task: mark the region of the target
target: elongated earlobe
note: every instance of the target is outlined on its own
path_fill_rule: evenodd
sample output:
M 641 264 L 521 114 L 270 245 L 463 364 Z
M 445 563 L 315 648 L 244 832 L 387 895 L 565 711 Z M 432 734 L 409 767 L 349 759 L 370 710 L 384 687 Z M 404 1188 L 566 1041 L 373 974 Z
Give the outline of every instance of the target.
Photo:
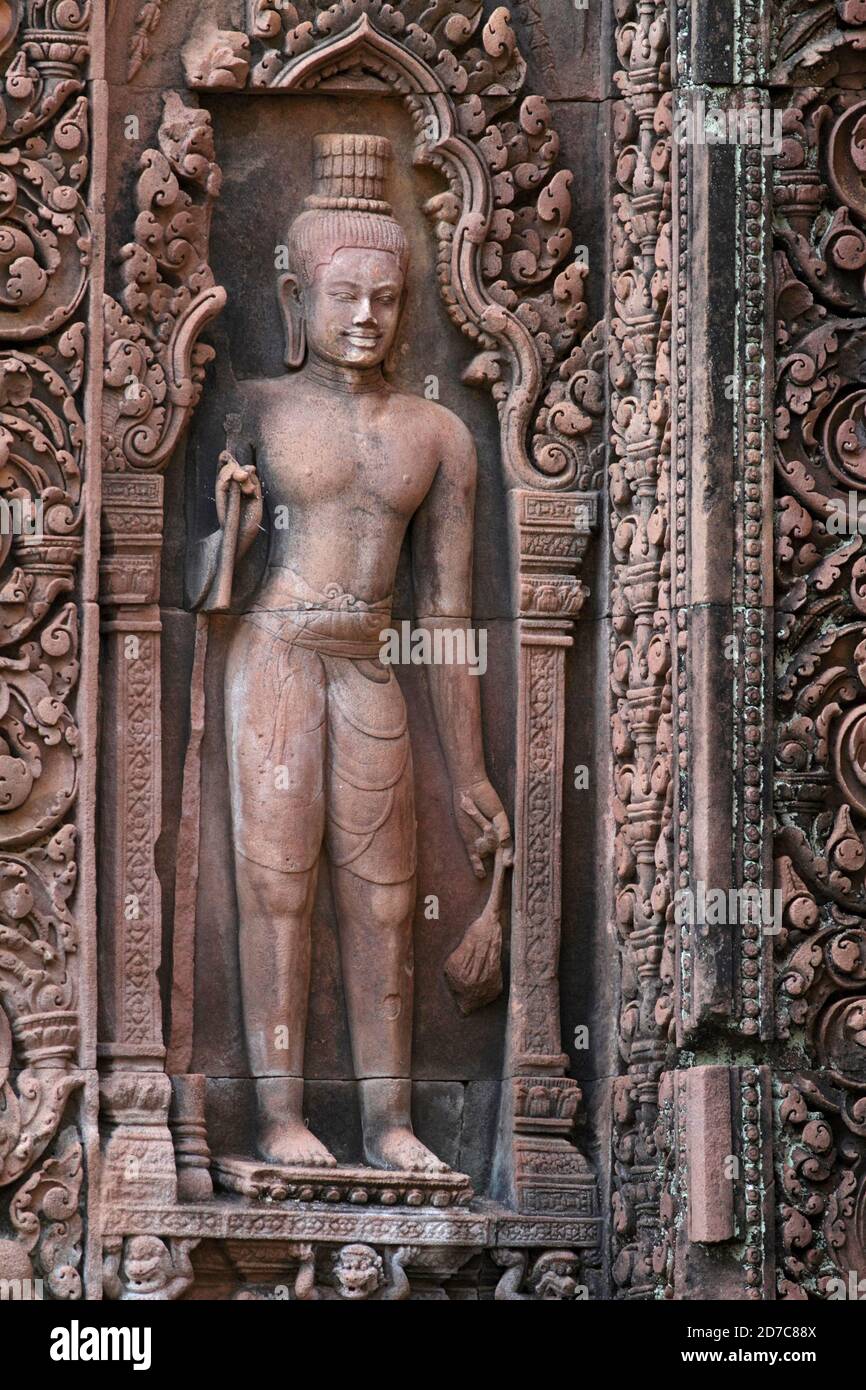
M 402 322 L 407 296 L 405 285 L 401 296 L 400 313 L 397 332 L 393 342 L 386 356 L 383 366 L 385 373 L 389 375 L 395 372 L 398 368 L 401 355 L 401 348 L 399 332 L 399 326 Z
M 306 341 L 305 318 L 299 281 L 295 275 L 287 273 L 280 276 L 278 283 L 278 296 L 284 322 L 286 342 L 284 361 L 286 366 L 291 369 L 298 369 L 303 365 L 306 354 Z
M 291 369 L 298 369 L 303 366 L 306 356 L 306 341 L 305 322 L 303 316 L 299 315 L 295 326 L 292 332 L 287 331 L 286 353 L 284 359 L 285 365 Z

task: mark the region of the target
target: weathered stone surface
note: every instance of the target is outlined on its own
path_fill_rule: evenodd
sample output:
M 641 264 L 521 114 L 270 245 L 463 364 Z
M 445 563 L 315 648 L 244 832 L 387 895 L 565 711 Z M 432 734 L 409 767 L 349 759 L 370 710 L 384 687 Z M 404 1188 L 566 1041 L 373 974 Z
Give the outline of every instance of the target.
M 862 518 L 866 67 L 857 5 L 605 3 L 382 0 L 100 0 L 89 7 L 21 0 L 0 34 L 3 221 L 0 268 L 0 1279 L 16 1298 L 282 1301 L 835 1300 L 865 1281 L 866 836 Z

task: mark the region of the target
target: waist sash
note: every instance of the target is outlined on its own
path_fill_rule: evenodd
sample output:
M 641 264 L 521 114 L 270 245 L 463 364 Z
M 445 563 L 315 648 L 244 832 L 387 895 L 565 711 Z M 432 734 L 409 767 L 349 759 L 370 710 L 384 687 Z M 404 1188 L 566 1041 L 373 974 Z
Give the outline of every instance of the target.
M 272 596 L 268 607 L 252 607 L 245 616 L 246 620 L 270 633 L 274 639 L 327 655 L 346 657 L 352 659 L 371 659 L 379 656 L 382 641 L 381 632 L 391 624 L 391 596 L 372 603 L 357 598 L 335 583 L 328 584 L 323 591 L 317 591 L 292 570 L 279 566 L 269 566 L 269 572 L 277 571 L 286 578 L 275 586 L 279 592 Z M 278 609 L 272 605 L 274 596 L 280 600 Z

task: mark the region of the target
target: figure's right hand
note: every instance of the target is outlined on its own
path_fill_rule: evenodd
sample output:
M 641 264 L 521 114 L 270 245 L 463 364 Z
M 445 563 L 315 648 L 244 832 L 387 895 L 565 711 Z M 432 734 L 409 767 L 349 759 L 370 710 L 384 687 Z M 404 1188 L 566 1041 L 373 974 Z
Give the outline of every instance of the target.
M 229 450 L 221 452 L 219 459 L 221 466 L 217 479 L 215 497 L 219 527 L 224 528 L 227 514 L 229 490 L 233 483 L 239 486 L 241 498 L 241 512 L 238 545 L 239 555 L 248 549 L 261 526 L 263 511 L 263 499 L 260 479 L 253 464 L 242 465 Z

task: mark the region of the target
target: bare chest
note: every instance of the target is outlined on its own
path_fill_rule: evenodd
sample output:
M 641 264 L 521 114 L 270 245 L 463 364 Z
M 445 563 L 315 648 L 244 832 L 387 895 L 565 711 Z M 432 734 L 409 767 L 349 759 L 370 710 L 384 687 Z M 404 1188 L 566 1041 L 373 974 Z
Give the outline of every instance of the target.
M 262 420 L 257 449 L 257 465 L 270 501 L 306 508 L 344 508 L 411 516 L 426 496 L 436 467 L 435 451 L 394 418 L 332 413 L 315 418 L 307 411 L 288 413 L 281 418 L 271 415 Z

